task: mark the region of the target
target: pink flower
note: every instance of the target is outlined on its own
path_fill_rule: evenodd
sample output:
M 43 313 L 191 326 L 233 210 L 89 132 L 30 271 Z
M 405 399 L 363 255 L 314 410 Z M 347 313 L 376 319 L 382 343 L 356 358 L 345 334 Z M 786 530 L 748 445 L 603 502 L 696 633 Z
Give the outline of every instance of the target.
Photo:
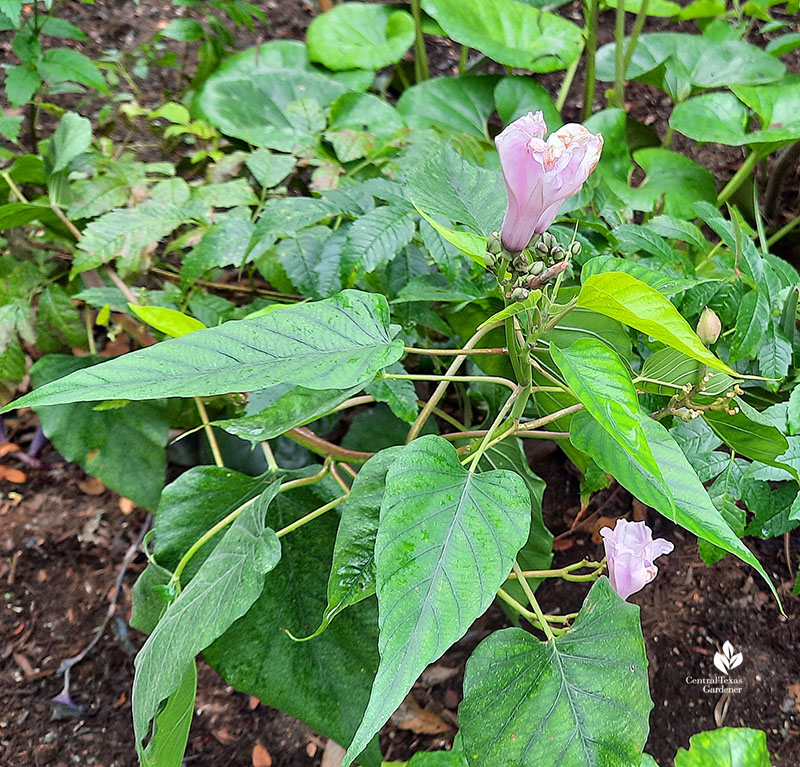
M 611 585 L 623 599 L 640 590 L 657 576 L 658 569 L 654 562 L 661 555 L 670 553 L 674 547 L 672 543 L 664 539 L 653 540 L 651 529 L 643 522 L 630 522 L 620 517 L 613 530 L 607 526 L 600 530 L 604 545 Z
M 509 125 L 495 138 L 508 197 L 508 205 L 501 232 L 503 246 L 511 252 L 520 251 L 528 245 L 534 233 L 543 233 L 553 222 L 564 200 L 578 193 L 599 160 L 603 144 L 603 135 L 591 133 L 581 124 L 567 124 L 544 140 L 546 126 L 541 110 L 535 114 L 529 113 Z

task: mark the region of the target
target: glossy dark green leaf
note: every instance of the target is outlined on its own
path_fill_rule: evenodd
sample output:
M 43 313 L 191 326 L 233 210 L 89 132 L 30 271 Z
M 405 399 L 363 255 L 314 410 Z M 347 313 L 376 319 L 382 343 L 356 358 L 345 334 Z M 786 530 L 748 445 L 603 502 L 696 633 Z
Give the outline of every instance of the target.
M 593 275 L 609 272 L 624 272 L 649 285 L 665 295 L 670 296 L 684 291 L 698 284 L 698 280 L 678 277 L 666 273 L 662 270 L 653 269 L 635 261 L 608 255 L 601 255 L 590 259 L 584 263 L 581 272 L 581 278 L 583 282 Z
M 323 634 L 307 642 L 295 642 L 285 632 L 298 636 L 308 635 L 316 628 L 326 607 L 326 586 L 331 568 L 331 557 L 338 520 L 334 511 L 281 538 L 282 557 L 277 567 L 266 576 L 262 593 L 250 610 L 204 653 L 206 660 L 236 689 L 255 696 L 264 704 L 275 707 L 306 723 L 316 732 L 346 745 L 358 726 L 367 703 L 371 683 L 378 664 L 376 607 L 374 600 L 368 599 L 342 612 Z M 294 489 L 279 495 L 269 507 L 267 522 L 273 529 L 282 528 L 336 497 L 336 488 L 318 484 Z M 371 767 L 380 767 L 380 756 L 376 741 L 365 753 L 362 763 Z
M 45 434 L 66 459 L 79 465 L 106 485 L 144 508 L 156 509 L 164 482 L 169 422 L 168 414 L 163 402 L 135 402 L 113 410 L 96 410 L 94 403 L 77 402 L 53 406 L 34 406 Z M 30 369 L 35 388 L 33 394 L 47 386 L 48 382 L 65 375 L 86 375 L 106 358 L 93 356 L 46 355 Z
M 562 125 L 563 121 L 548 92 L 543 86 L 531 77 L 521 76 L 508 76 L 499 81 L 494 92 L 495 102 L 498 114 L 505 125 L 509 124 L 529 112 L 542 111 L 544 119 L 549 131 L 554 131 Z
M 399 705 L 423 669 L 463 635 L 474 620 L 486 610 L 511 569 L 516 554 L 528 538 L 531 512 L 527 486 L 516 473 L 498 470 L 471 475 L 460 463 L 455 449 L 440 437 L 430 436 L 417 439 L 404 448 L 387 475 L 375 550 L 379 612 L 381 662 L 372 689 L 369 704 L 342 764 L 349 765 Z
M 546 643 L 519 627 L 494 632 L 478 646 L 467 664 L 464 682 L 464 698 L 458 711 L 466 758 L 471 767 L 505 764 L 523 767 L 605 765 L 617 767 L 639 767 L 648 729 L 648 715 L 653 705 L 649 695 L 646 657 L 638 607 L 621 600 L 604 576 L 593 585 L 570 631 Z
M 755 356 L 765 336 L 770 318 L 770 307 L 768 297 L 760 291 L 756 290 L 745 294 L 740 304 L 733 336 L 731 340 L 731 357 L 733 361 L 746 357 Z
M 409 13 L 391 7 L 360 2 L 345 2 L 337 5 L 327 13 L 318 15 L 308 27 L 307 42 L 309 59 L 322 64 L 332 70 L 365 69 L 378 69 L 397 62 L 414 42 L 414 21 Z
M 145 643 L 135 660 L 136 673 L 132 693 L 132 705 L 137 751 L 148 736 L 150 722 L 159 712 L 159 704 L 178 688 L 195 656 L 226 631 L 229 626 L 246 612 L 261 593 L 264 574 L 276 566 L 281 554 L 281 547 L 273 531 L 265 527 L 264 517 L 268 506 L 277 493 L 279 484 L 276 480 L 233 522 L 191 581 L 171 604 Z
M 591 454 L 601 468 L 614 476 L 620 484 L 647 505 L 704 540 L 735 555 L 756 569 L 770 587 L 777 600 L 777 593 L 762 566 L 729 526 L 713 504 L 701 482 L 676 442 L 661 424 L 645 415 L 641 416 L 641 425 L 646 435 L 651 451 L 661 469 L 661 479 L 644 471 L 640 464 L 634 462 L 587 412 L 574 415 L 570 427 L 570 438 L 575 447 Z
M 103 399 L 147 399 L 169 396 L 203 396 L 261 388 L 280 383 L 294 383 L 317 389 L 345 388 L 370 380 L 380 370 L 402 355 L 402 339 L 392 340 L 387 302 L 382 296 L 354 291 L 345 291 L 325 301 L 290 306 L 258 318 L 231 322 L 174 339 L 119 357 L 91 370 L 81 371 L 47 385 L 14 403 L 13 407 L 34 406 Z
M 705 347 L 692 329 L 671 303 L 661 293 L 632 276 L 622 272 L 610 272 L 589 277 L 583 284 L 577 305 L 613 318 L 659 340 L 667 345 L 680 351 L 715 369 L 734 375 L 735 371 L 716 357 Z
M 438 22 L 451 39 L 480 51 L 490 58 L 504 65 L 529 69 L 535 72 L 547 72 L 567 68 L 581 53 L 581 34 L 579 28 L 561 17 L 512 0 L 494 0 L 490 4 L 479 0 L 422 0 L 422 8 Z

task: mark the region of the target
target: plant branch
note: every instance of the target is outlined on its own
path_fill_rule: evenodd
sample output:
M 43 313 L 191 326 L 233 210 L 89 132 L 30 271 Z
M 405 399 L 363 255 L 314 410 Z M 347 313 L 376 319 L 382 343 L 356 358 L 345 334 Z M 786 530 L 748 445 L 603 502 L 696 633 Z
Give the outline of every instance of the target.
M 716 204 L 718 208 L 725 203 L 738 189 L 746 180 L 759 160 L 759 155 L 756 150 L 752 150 L 740 168 L 728 182 L 720 192 L 717 198 Z
M 410 0 L 415 27 L 415 59 L 414 63 L 415 71 L 415 77 L 417 84 L 430 77 L 427 55 L 422 27 L 422 17 L 420 4 L 420 0 Z
M 314 432 L 306 427 L 296 427 L 286 432 L 284 436 L 305 447 L 318 455 L 340 461 L 346 461 L 359 464 L 365 463 L 375 453 L 345 449 L 320 437 Z
M 347 498 L 349 494 L 345 494 L 309 513 L 299 519 L 276 532 L 276 537 L 280 538 L 289 533 L 303 526 L 344 502 Z
M 517 576 L 519 582 L 529 602 L 531 607 L 539 622 L 548 640 L 554 640 L 555 637 L 537 601 L 533 592 L 518 563 L 515 561 L 513 567 L 513 571 Z
M 205 405 L 200 397 L 193 397 L 197 409 L 200 416 L 202 425 L 216 466 L 220 468 L 224 468 L 224 463 L 218 443 L 209 419 Z
M 582 115 L 584 121 L 593 113 L 593 108 L 596 84 L 596 69 L 597 31 L 599 11 L 599 0 L 586 0 L 585 25 L 584 32 L 586 57 L 585 55 L 586 66 L 584 90 L 584 98 Z
M 463 349 L 426 349 L 415 347 L 404 347 L 404 353 L 409 354 L 441 356 L 476 355 L 485 355 L 508 354 L 508 349 L 505 347 L 485 348 Z

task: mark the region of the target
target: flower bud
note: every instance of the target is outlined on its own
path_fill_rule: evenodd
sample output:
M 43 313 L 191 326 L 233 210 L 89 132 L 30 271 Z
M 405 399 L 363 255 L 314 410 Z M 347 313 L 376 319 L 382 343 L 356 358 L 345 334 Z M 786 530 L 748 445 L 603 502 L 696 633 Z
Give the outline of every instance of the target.
M 580 255 L 582 251 L 582 246 L 580 242 L 574 240 L 569 248 L 569 253 L 571 257 L 576 257 Z
M 698 322 L 696 330 L 698 336 L 702 342 L 708 346 L 714 343 L 719 337 L 721 330 L 721 322 L 715 311 L 707 307 L 705 307 Z
M 508 125 L 496 140 L 504 181 L 508 196 L 508 205 L 502 228 L 502 243 L 507 250 L 515 252 L 526 248 L 534 234 L 545 232 L 554 220 L 563 202 L 568 198 L 578 193 L 598 162 L 603 144 L 603 137 L 599 134 L 593 134 L 580 124 L 567 124 L 544 140 L 546 125 L 541 111 L 535 114 L 529 113 Z
M 545 270 L 546 266 L 543 261 L 535 261 L 529 268 L 529 273 L 535 276 L 539 275 Z
M 487 249 L 489 253 L 496 255 L 500 253 L 502 249 L 502 245 L 500 235 L 498 232 L 493 232 L 488 239 L 487 245 Z
M 674 547 L 672 543 L 664 539 L 653 539 L 651 529 L 643 522 L 630 522 L 623 518 L 619 518 L 614 528 L 604 527 L 599 532 L 603 540 L 611 585 L 621 598 L 625 599 L 641 589 L 656 577 L 659 568 L 653 562 L 659 556 L 670 553 Z
M 484 263 L 487 269 L 492 269 L 496 265 L 497 259 L 495 255 L 487 251 L 484 255 Z
M 566 256 L 566 251 L 562 246 L 558 245 L 551 251 L 551 255 L 554 260 L 558 261 L 563 260 Z
M 549 248 L 547 244 L 542 240 L 541 240 L 536 243 L 535 250 L 540 254 L 546 257 L 549 255 Z
M 527 289 L 520 287 L 515 287 L 511 294 L 511 300 L 516 301 L 521 301 L 526 300 L 529 296 L 529 292 Z

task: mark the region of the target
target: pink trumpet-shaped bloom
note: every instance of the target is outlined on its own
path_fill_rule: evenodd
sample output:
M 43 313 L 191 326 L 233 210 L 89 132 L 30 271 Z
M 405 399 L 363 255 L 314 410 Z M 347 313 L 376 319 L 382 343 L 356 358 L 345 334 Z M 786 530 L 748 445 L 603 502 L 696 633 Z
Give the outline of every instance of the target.
M 529 113 L 510 124 L 495 138 L 508 197 L 508 205 L 501 231 L 502 244 L 508 251 L 520 251 L 527 246 L 535 233 L 543 233 L 551 225 L 564 201 L 579 192 L 599 160 L 603 144 L 603 135 L 590 133 L 583 125 L 570 123 L 555 132 L 545 141 L 546 126 L 541 110 L 535 114 Z
M 654 562 L 659 556 L 670 553 L 674 547 L 672 543 L 664 539 L 653 539 L 651 529 L 643 522 L 630 522 L 620 517 L 617 521 L 615 528 L 604 527 L 599 531 L 603 540 L 611 585 L 624 600 L 641 589 L 656 577 L 658 569 Z

